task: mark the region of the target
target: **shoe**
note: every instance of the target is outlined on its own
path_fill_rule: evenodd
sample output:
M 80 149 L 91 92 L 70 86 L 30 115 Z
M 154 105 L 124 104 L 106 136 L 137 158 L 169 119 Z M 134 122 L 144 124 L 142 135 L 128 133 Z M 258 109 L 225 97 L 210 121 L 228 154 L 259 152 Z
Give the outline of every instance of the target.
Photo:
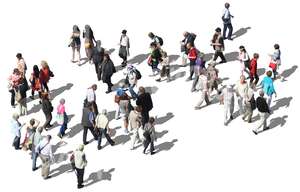
M 152 152 L 149 154 L 153 155 L 157 153 L 156 152 Z
M 33 168 L 32 171 L 35 171 L 39 168 Z
M 77 188 L 80 189 L 84 187 L 84 185 L 78 185 Z
M 109 145 L 113 146 L 115 145 L 115 142 L 114 142 Z
M 34 100 L 34 96 L 30 96 L 29 98 L 33 100 Z
M 251 123 L 252 123 L 252 120 L 251 119 L 246 122 Z
M 253 132 L 256 136 L 258 133 L 257 132 L 253 130 Z
M 56 135 L 61 139 L 62 139 L 62 135 L 59 133 Z
M 97 149 L 100 150 L 103 148 L 100 146 L 98 146 Z
M 52 178 L 52 176 L 46 176 L 48 177 L 44 177 L 44 181 L 45 180 Z
M 191 88 L 191 92 L 195 92 L 196 90 L 194 87 L 192 90 Z
M 232 115 L 230 116 L 230 120 L 233 120 L 234 119 Z
M 228 38 L 228 40 L 233 41 L 233 39 L 232 38 Z
M 89 142 L 87 141 L 82 144 L 86 145 L 90 143 Z
M 161 78 L 155 80 L 158 82 L 162 81 L 161 80 Z
M 112 91 L 110 90 L 108 90 L 104 93 L 108 94 Z
M 223 60 L 218 63 L 220 64 L 228 62 L 225 60 Z
M 191 81 L 192 79 L 193 78 L 189 77 L 185 80 L 187 81 Z
M 243 118 L 241 119 L 245 121 L 245 117 L 241 117 Z

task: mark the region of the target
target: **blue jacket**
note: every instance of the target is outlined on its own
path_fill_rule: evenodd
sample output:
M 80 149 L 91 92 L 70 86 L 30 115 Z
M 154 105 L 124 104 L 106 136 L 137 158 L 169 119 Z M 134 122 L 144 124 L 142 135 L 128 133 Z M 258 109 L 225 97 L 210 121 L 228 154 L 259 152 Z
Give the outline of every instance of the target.
M 268 77 L 264 77 L 264 78 L 261 83 L 262 83 L 262 85 L 264 93 L 268 95 L 269 96 L 270 96 L 275 93 L 275 89 L 274 87 L 272 78 Z

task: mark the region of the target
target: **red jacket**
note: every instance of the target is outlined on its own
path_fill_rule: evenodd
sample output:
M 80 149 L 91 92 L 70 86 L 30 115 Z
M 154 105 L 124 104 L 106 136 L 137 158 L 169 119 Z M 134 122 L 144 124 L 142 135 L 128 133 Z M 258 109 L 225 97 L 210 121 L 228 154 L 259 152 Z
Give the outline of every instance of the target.
M 47 68 L 42 68 L 40 71 L 40 79 L 41 83 L 47 82 L 46 83 L 50 80 L 49 69 Z
M 192 47 L 189 51 L 188 55 L 188 59 L 191 60 L 196 60 L 197 58 L 197 52 L 195 47 Z
M 257 74 L 257 59 L 253 58 L 252 60 L 251 58 L 250 67 L 250 75 L 254 75 Z

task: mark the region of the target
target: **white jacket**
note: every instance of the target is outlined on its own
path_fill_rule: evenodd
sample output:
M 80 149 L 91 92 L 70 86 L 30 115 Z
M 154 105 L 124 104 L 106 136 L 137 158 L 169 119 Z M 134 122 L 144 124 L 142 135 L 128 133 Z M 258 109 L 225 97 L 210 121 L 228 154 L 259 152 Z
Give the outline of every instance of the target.
M 102 114 L 101 114 L 97 115 L 97 116 L 95 120 L 95 124 L 97 128 L 104 128 L 102 129 L 108 128 L 108 125 L 109 121 L 106 115 Z

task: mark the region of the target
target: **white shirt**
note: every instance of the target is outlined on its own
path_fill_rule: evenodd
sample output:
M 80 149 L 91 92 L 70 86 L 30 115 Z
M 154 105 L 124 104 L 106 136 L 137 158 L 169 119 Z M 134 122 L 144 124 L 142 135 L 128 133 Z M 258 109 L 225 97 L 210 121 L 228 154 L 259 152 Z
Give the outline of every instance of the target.
M 40 153 L 41 154 L 45 156 L 49 156 L 52 160 L 53 158 L 52 146 L 51 143 L 48 143 L 48 139 L 46 138 L 44 139 L 37 145 L 35 150 L 38 151 L 40 150 L 38 149 L 42 149 Z
M 231 87 L 227 87 L 223 89 L 222 93 L 224 100 L 224 104 L 231 104 L 232 100 L 233 102 L 234 96 L 233 92 L 234 92 L 232 88 Z
M 230 19 L 230 13 L 229 9 L 225 8 L 223 11 L 223 15 L 221 16 L 224 16 L 224 19 Z
M 246 99 L 247 95 L 248 88 L 248 84 L 246 83 L 241 84 L 240 81 L 238 81 L 236 86 L 236 90 L 239 96 L 245 99 Z
M 88 102 L 92 102 L 96 101 L 96 96 L 94 90 L 91 88 L 90 87 L 87 91 L 87 100 Z
M 126 36 L 122 36 L 121 39 L 120 45 L 123 46 L 127 47 L 128 46 L 129 38 Z

